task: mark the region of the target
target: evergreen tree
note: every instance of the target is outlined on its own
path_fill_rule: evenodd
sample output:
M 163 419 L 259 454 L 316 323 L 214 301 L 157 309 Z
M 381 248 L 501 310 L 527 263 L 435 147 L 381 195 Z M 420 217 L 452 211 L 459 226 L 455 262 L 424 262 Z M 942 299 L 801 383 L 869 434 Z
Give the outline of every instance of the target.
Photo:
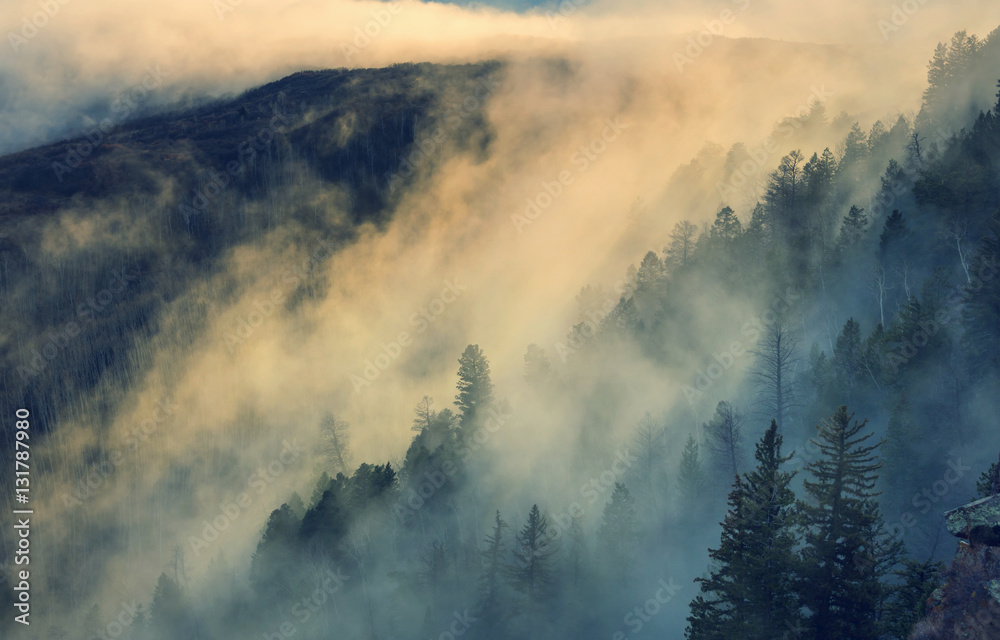
M 637 538 L 637 526 L 633 499 L 624 483 L 616 482 L 610 500 L 604 508 L 602 523 L 598 533 L 604 560 L 608 567 L 610 575 L 615 576 L 619 583 L 623 584 L 630 573 L 634 559 L 635 546 Z
M 298 536 L 300 523 L 286 503 L 271 513 L 260 541 L 252 558 L 250 572 L 250 582 L 262 597 L 280 599 L 290 596 L 293 588 L 298 580 L 297 564 L 298 560 Z M 155 620 L 155 608 L 150 611 Z M 311 510 L 307 512 L 306 519 L 310 514 Z M 324 504 L 321 498 L 320 505 Z
M 1000 463 L 993 463 L 988 470 L 982 473 L 977 481 L 977 490 L 978 498 L 987 498 L 1000 493 Z
M 942 563 L 930 561 L 921 562 L 911 559 L 904 559 L 899 569 L 895 572 L 896 582 L 892 589 L 892 594 L 886 609 L 886 630 L 891 638 L 902 640 L 909 639 L 914 626 L 927 615 L 927 603 L 935 589 L 940 586 L 942 573 L 944 568 Z
M 907 237 L 909 232 L 902 213 L 898 209 L 894 209 L 886 219 L 880 237 L 879 245 L 882 255 L 885 256 L 890 248 L 896 243 Z
M 544 390 L 544 386 L 550 381 L 553 373 L 550 362 L 546 353 L 541 347 L 535 344 L 529 344 L 524 357 L 524 378 L 528 385 L 540 391 Z
M 478 420 L 485 419 L 486 411 L 492 407 L 494 401 L 493 392 L 493 384 L 491 380 L 489 363 L 478 345 L 468 345 L 459 360 L 458 381 L 458 392 L 454 403 L 461 411 L 460 426 L 464 438 L 468 436 L 475 427 L 479 426 Z
M 488 633 L 495 637 L 503 637 L 502 626 L 505 622 L 506 610 L 503 598 L 501 577 L 505 566 L 505 549 L 504 532 L 508 526 L 497 510 L 495 517 L 492 533 L 486 536 L 486 549 L 481 551 L 482 571 L 480 578 L 478 610 L 484 626 Z
M 150 611 L 150 622 L 154 631 L 153 638 L 171 639 L 186 636 L 183 632 L 186 625 L 184 596 L 178 583 L 165 573 L 161 573 L 154 591 Z
M 996 322 L 1000 314 L 1000 208 L 990 221 L 978 252 L 971 261 L 970 271 L 975 277 L 966 290 L 962 309 L 963 345 L 967 353 L 971 354 L 967 361 L 968 368 L 979 379 L 990 373 L 1000 371 L 1000 323 Z
M 816 443 L 822 456 L 806 466 L 810 478 L 803 485 L 810 500 L 800 502 L 806 545 L 801 551 L 803 579 L 801 594 L 811 613 L 810 623 L 816 640 L 877 640 L 884 630 L 882 620 L 890 589 L 883 581 L 896 565 L 902 552 L 902 545 L 886 533 L 875 490 L 880 464 L 877 458 L 878 443 L 869 443 L 873 433 L 862 434 L 869 421 L 856 422 L 842 405 L 831 418 L 819 426 Z
M 693 435 L 689 436 L 683 451 L 678 469 L 677 484 L 682 510 L 686 512 L 699 511 L 704 502 L 705 474 L 699 455 L 699 447 Z
M 773 421 L 756 448 L 757 467 L 750 473 L 736 479 L 729 497 L 729 510 L 722 524 L 723 529 L 719 547 L 709 551 L 714 564 L 707 577 L 699 578 L 700 592 L 692 602 L 687 635 L 688 640 L 768 640 L 784 637 L 788 630 L 798 628 L 799 606 L 795 586 L 795 497 L 789 485 L 795 473 L 781 471 L 781 466 L 791 458 L 781 456 L 782 437 L 778 433 L 777 424 Z
M 867 229 L 868 219 L 863 208 L 852 205 L 849 210 L 848 214 L 843 218 L 839 239 L 838 238 L 840 252 L 843 253 L 860 245 Z
M 552 566 L 552 557 L 557 550 L 549 533 L 547 520 L 536 504 L 530 509 L 528 520 L 516 537 L 516 546 L 513 552 L 513 563 L 508 567 L 507 571 L 512 587 L 526 597 L 529 608 L 543 605 L 551 599 L 555 582 L 554 568 Z
M 833 360 L 834 379 L 837 386 L 837 394 L 850 400 L 855 398 L 856 388 L 860 385 L 864 367 L 862 342 L 859 323 L 850 317 L 845 325 L 835 344 Z

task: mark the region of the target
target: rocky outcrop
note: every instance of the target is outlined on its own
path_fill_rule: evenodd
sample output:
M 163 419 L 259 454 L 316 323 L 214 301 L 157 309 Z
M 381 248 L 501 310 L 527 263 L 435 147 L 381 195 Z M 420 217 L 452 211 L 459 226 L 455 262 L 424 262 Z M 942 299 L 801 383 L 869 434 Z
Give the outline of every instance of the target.
M 1000 495 L 994 495 L 959 507 L 945 513 L 947 527 L 950 533 L 969 542 L 973 546 L 1000 546 Z
M 944 514 L 949 532 L 961 539 L 955 557 L 943 575 L 944 581 L 927 602 L 928 616 L 915 627 L 909 640 L 997 640 L 1000 636 L 1000 495 L 994 495 L 956 508 Z

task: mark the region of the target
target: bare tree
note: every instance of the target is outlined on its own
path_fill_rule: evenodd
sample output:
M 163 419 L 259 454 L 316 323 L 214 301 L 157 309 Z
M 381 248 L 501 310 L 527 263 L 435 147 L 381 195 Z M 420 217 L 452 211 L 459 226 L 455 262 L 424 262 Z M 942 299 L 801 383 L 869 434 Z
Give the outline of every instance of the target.
M 961 265 L 967 279 L 967 283 L 971 283 L 971 277 L 969 271 L 969 256 L 967 251 L 963 248 L 962 243 L 968 231 L 968 224 L 957 221 L 950 221 L 946 226 L 945 232 L 947 237 L 954 241 Z
M 321 453 L 328 459 L 334 473 L 338 472 L 348 475 L 350 457 L 347 431 L 349 427 L 349 423 L 331 413 L 327 413 L 322 419 L 320 424 L 321 438 Z
M 647 412 L 639 422 L 632 436 L 631 443 L 631 448 L 639 463 L 637 471 L 641 475 L 640 486 L 643 495 L 658 511 L 662 492 L 662 484 L 665 479 L 662 473 L 666 453 L 665 436 L 664 428 Z
M 878 303 L 880 312 L 880 321 L 883 327 L 885 327 L 884 310 L 885 295 L 892 287 L 887 286 L 887 279 L 885 271 L 880 262 L 876 260 L 873 270 L 873 279 L 869 286 L 870 290 Z
M 433 420 L 437 413 L 432 409 L 433 399 L 425 394 L 415 409 L 415 415 L 411 429 L 413 431 L 420 432 L 431 427 Z
M 717 406 L 715 415 L 711 421 L 703 425 L 705 444 L 714 463 L 722 476 L 718 479 L 722 486 L 728 486 L 740 471 L 742 458 L 742 428 L 744 420 L 744 414 L 729 402 L 721 401 Z
M 781 319 L 767 325 L 764 337 L 753 351 L 756 361 L 751 375 L 758 394 L 758 402 L 766 418 L 775 420 L 780 434 L 791 412 L 795 394 L 795 373 L 799 360 L 797 340 Z
M 695 245 L 695 238 L 698 232 L 698 227 L 686 219 L 675 224 L 670 236 L 670 244 L 664 250 L 666 261 L 671 267 L 676 268 L 687 266 L 694 251 Z

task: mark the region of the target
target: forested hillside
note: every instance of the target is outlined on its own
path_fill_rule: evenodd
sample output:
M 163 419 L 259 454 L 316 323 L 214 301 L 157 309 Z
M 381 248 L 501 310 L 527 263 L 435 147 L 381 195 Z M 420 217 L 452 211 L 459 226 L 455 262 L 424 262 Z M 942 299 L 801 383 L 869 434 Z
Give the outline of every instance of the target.
M 413 407 L 412 442 L 396 459 L 360 460 L 350 445 L 361 434 L 386 425 L 348 423 L 334 407 L 318 421 L 311 480 L 273 501 L 251 557 L 236 556 L 218 539 L 252 499 L 254 482 L 203 518 L 204 527 L 173 544 L 175 561 L 136 599 L 141 604 L 120 633 L 134 640 L 193 638 L 632 638 L 866 640 L 955 638 L 920 626 L 936 588 L 956 584 L 955 541 L 944 526 L 944 510 L 996 494 L 1000 436 L 1000 29 L 981 39 L 962 32 L 932 53 L 921 111 L 863 124 L 815 103 L 808 113 L 776 123 L 820 138 L 843 134 L 838 145 L 784 152 L 762 172 L 753 141 L 702 154 L 663 181 L 673 200 L 701 212 L 661 237 L 649 219 L 673 215 L 636 204 L 626 222 L 649 249 L 610 286 L 580 278 L 576 317 L 555 345 L 524 344 L 522 381 L 508 388 L 496 383 L 489 353 L 476 342 L 452 354 L 454 396 L 424 397 Z M 297 243 L 321 234 L 349 244 L 363 222 L 378 227 L 394 196 L 385 179 L 412 146 L 436 99 L 417 90 L 438 81 L 432 68 L 391 69 L 394 89 L 385 100 L 366 102 L 370 72 L 302 74 L 247 94 L 223 108 L 156 120 L 161 128 L 206 127 L 199 136 L 176 143 L 211 167 L 228 158 L 206 139 L 215 127 L 239 139 L 300 83 L 329 81 L 356 106 L 326 106 L 283 132 L 231 192 L 256 204 L 170 222 L 171 242 L 183 247 L 160 277 L 153 255 L 102 255 L 31 277 L 59 279 L 71 268 L 102 275 L 109 265 L 143 274 L 127 293 L 133 302 L 85 327 L 94 336 L 60 352 L 59 377 L 44 366 L 29 377 L 18 376 L 13 344 L 2 344 L 7 413 L 17 397 L 39 402 L 100 383 L 132 371 L 123 364 L 132 332 L 153 331 L 144 309 L 171 297 L 171 274 L 216 268 L 214 260 L 249 234 L 295 221 Z M 273 197 L 303 178 L 287 168 L 299 160 L 342 189 L 353 218 L 332 229 L 308 208 Z M 117 613 L 90 602 L 80 584 L 91 568 L 81 561 L 81 574 L 62 577 L 56 585 L 80 614 L 77 626 L 51 626 L 50 637 L 89 640 Z M 530 468 L 497 453 L 496 442 L 515 423 L 541 432 L 558 424 L 571 436 L 523 444 L 544 451 L 545 468 Z M 157 152 L 134 141 L 105 144 L 66 198 L 84 198 L 107 157 Z M 71 312 L 77 296 L 14 298 L 26 323 Z M 26 161 L 13 155 L 0 162 L 0 181 L 22 213 L 39 195 L 13 168 Z M 456 136 L 473 158 L 490 154 L 491 132 L 477 109 Z M 187 514 L 198 488 L 181 472 L 167 480 L 182 498 L 163 507 L 166 514 Z M 452 70 L 449 82 L 474 84 L 502 67 L 488 64 Z M 122 548 L 129 531 L 106 529 L 81 514 L 79 524 L 103 535 L 106 549 Z M 9 255 L 3 264 L 4 287 L 31 263 Z M 994 557 L 976 579 L 980 594 L 999 578 Z M 322 145 L 331 122 L 352 122 L 338 144 Z M 304 453 L 289 441 L 271 453 L 285 464 Z M 234 226 L 209 223 L 248 210 L 261 216 Z M 639 379 L 670 380 L 645 396 L 631 391 Z M 997 617 L 996 609 L 970 599 L 971 616 Z M 187 200 L 164 198 L 149 213 L 175 211 Z M 180 193 L 190 193 L 198 178 L 179 172 Z M 298 296 L 339 285 L 319 278 Z M 209 567 L 208 578 L 188 579 L 193 564 Z M 359 379 L 328 381 L 355 393 Z M 139 181 L 131 198 L 155 197 Z M 221 455 L 211 464 L 236 465 Z M 622 414 L 640 416 L 622 427 Z M 209 204 L 225 210 L 225 196 Z

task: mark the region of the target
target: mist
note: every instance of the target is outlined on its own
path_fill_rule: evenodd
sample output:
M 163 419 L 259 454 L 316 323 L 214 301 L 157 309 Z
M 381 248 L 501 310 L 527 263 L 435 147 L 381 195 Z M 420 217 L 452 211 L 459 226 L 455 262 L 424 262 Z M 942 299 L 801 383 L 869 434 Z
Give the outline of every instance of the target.
M 745 414 L 741 473 L 751 469 L 753 448 L 772 418 L 756 401 L 754 354 L 776 305 L 796 329 L 802 371 L 814 342 L 832 358 L 839 328 L 851 316 L 871 333 L 879 315 L 868 285 L 858 286 L 848 266 L 820 290 L 786 265 L 752 272 L 730 263 L 662 281 L 666 295 L 643 290 L 634 273 L 648 251 L 662 256 L 679 221 L 707 230 L 727 204 L 746 228 L 782 158 L 794 151 L 842 154 L 852 123 L 864 131 L 918 118 L 933 48 L 963 29 L 984 39 L 1000 22 L 1000 9 L 973 2 L 923 6 L 893 23 L 893 4 L 846 9 L 816 2 L 572 3 L 515 11 L 417 2 L 241 2 L 140 6 L 124 2 L 66 2 L 29 36 L 23 25 L 42 5 L 18 2 L 0 9 L 11 50 L 0 61 L 0 147 L 13 167 L 44 144 L 52 162 L 63 162 L 97 126 L 110 145 L 135 145 L 121 188 L 61 194 L 63 178 L 49 161 L 4 183 L 9 193 L 40 181 L 58 194 L 44 207 L 18 195 L 0 216 L 7 259 L 1 339 L 9 414 L 30 393 L 41 422 L 32 450 L 36 628 L 75 630 L 96 604 L 102 629 L 134 598 L 149 608 L 160 574 L 172 576 L 204 624 L 197 637 L 230 637 L 229 617 L 249 601 L 251 561 L 271 514 L 298 493 L 305 512 L 321 473 L 352 475 L 359 464 L 390 464 L 404 484 L 386 509 L 362 508 L 344 535 L 344 551 L 316 551 L 297 563 L 320 586 L 334 564 L 350 574 L 318 616 L 345 636 L 440 635 L 439 619 L 473 606 L 460 576 L 436 584 L 432 598 L 410 583 L 437 540 L 456 576 L 469 570 L 498 509 L 514 534 L 537 502 L 565 555 L 573 517 L 593 539 L 616 480 L 630 486 L 643 532 L 628 586 L 617 590 L 595 552 L 581 593 L 602 603 L 584 616 L 602 633 L 626 628 L 623 617 L 666 583 L 672 596 L 646 627 L 679 638 L 717 535 L 729 478 L 713 476 L 703 510 L 692 513 L 678 497 L 674 475 L 689 435 L 709 451 L 705 428 L 724 399 Z M 428 395 L 435 411 L 455 407 L 458 358 L 476 344 L 488 359 L 497 404 L 464 462 L 473 481 L 447 483 L 450 510 L 407 506 L 421 480 L 406 475 L 415 406 Z M 338 70 L 337 83 L 317 90 L 293 81 L 264 107 L 251 133 L 262 143 L 243 174 L 220 186 L 215 176 L 249 147 L 227 147 L 212 157 L 190 140 L 206 130 L 144 134 L 164 122 L 210 121 L 213 108 L 250 102 L 257 87 L 311 70 Z M 853 203 L 868 209 L 876 236 L 890 211 L 876 211 L 886 162 L 906 159 L 906 139 L 891 141 L 830 200 L 837 224 Z M 985 381 L 962 404 L 962 438 L 954 453 L 978 470 L 991 464 L 999 442 L 987 419 L 994 407 Z M 349 164 L 387 121 L 406 130 L 383 171 L 357 169 L 372 193 L 336 176 L 333 157 Z M 591 337 L 599 324 L 630 297 L 654 341 Z M 819 421 L 837 406 L 803 400 L 783 427 L 787 450 L 803 452 Z M 639 471 L 635 430 L 646 420 L 663 444 L 655 476 Z M 906 286 L 918 291 L 951 254 L 937 246 L 908 269 Z M 951 100 L 976 114 L 995 105 L 995 85 L 973 82 Z M 324 417 L 331 414 L 348 424 L 349 463 L 332 463 Z M 546 385 L 524 380 L 528 344 L 544 349 L 554 374 Z M 860 393 L 854 403 L 884 436 L 893 406 Z M 280 604 L 254 612 L 255 633 L 271 634 L 291 614 Z M 926 134 L 946 155 L 948 138 L 970 123 L 942 116 Z M 736 342 L 744 348 L 705 390 L 698 380 Z M 970 472 L 946 498 L 950 507 L 964 502 L 976 484 Z M 922 538 L 906 543 L 939 560 L 951 550 Z M 910 392 L 938 395 L 937 379 L 928 373 Z M 532 632 L 574 633 L 555 616 Z M 70 334 L 74 323 L 104 338 L 99 346 Z M 966 235 L 970 257 L 986 232 L 982 224 Z M 924 450 L 919 459 L 936 468 L 947 460 Z M 302 624 L 305 637 L 325 637 L 321 627 Z M 0 541 L 12 546 L 6 519 Z

